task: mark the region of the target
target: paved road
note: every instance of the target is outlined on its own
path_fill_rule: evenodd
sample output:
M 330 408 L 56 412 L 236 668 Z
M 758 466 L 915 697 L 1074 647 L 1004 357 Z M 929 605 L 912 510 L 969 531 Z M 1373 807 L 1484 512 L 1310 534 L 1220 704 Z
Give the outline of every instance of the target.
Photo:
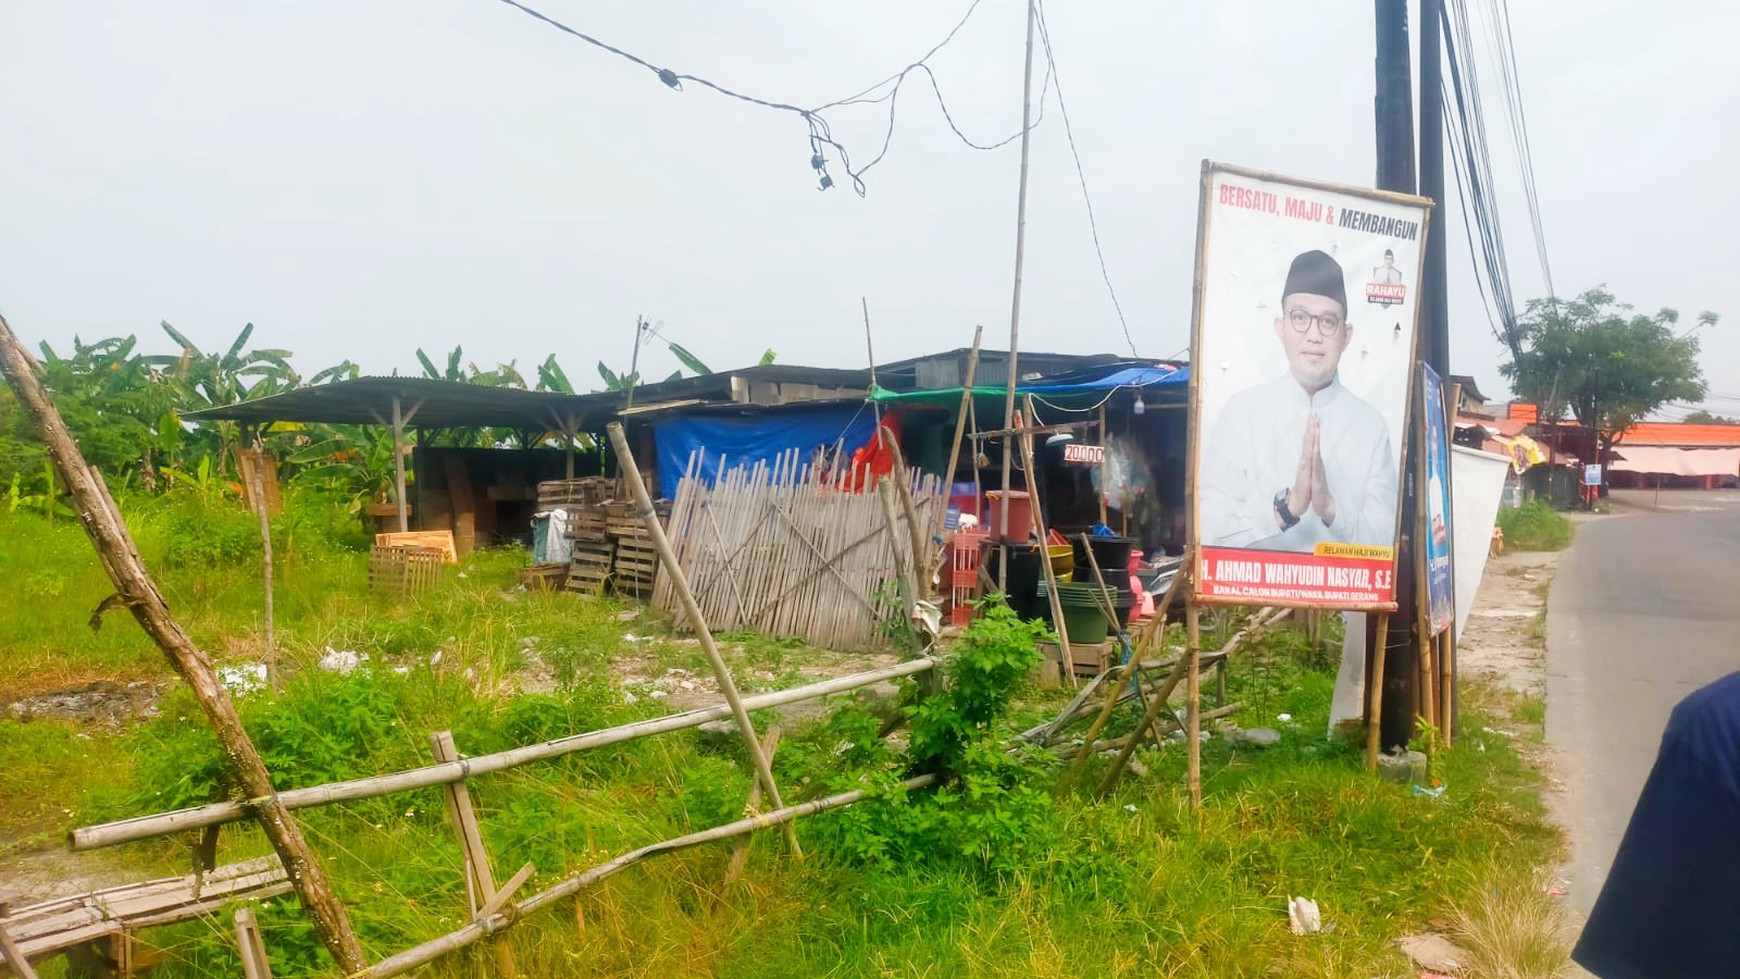
M 1649 770 L 1670 710 L 1687 692 L 1740 668 L 1740 512 L 1733 494 L 1663 494 L 1662 511 L 1637 513 L 1583 523 L 1573 548 L 1563 556 L 1548 602 L 1546 736 L 1559 753 L 1566 789 L 1566 818 L 1575 851 L 1568 872 L 1572 904 L 1584 914 L 1591 908 Z

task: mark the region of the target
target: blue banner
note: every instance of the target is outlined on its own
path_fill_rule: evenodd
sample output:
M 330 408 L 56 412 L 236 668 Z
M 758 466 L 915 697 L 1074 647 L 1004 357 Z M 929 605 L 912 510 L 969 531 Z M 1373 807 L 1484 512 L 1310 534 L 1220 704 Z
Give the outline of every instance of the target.
M 1426 520 L 1425 549 L 1429 600 L 1429 620 L 1433 636 L 1448 628 L 1454 619 L 1449 462 L 1449 442 L 1442 380 L 1431 366 L 1422 364 L 1423 382 L 1420 387 L 1424 401 L 1423 410 L 1426 483 L 1422 497 Z

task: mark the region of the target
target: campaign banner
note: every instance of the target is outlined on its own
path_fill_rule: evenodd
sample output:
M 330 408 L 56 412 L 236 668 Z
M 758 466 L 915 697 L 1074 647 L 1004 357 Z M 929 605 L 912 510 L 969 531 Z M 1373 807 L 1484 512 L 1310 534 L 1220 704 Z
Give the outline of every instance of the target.
M 1429 202 L 1422 198 L 1306 181 L 1204 162 L 1200 215 L 1191 381 L 1191 542 L 1201 570 L 1192 587 L 1197 600 L 1379 610 L 1395 609 L 1394 571 L 1417 320 Z
M 1371 607 L 1394 602 L 1394 562 L 1392 548 L 1323 543 L 1317 552 L 1308 554 L 1203 546 L 1195 578 L 1199 595 L 1229 603 L 1288 606 Z
M 1430 633 L 1436 635 L 1450 626 L 1454 619 L 1455 601 L 1453 585 L 1449 456 L 1449 441 L 1442 379 L 1430 365 L 1422 364 L 1421 392 L 1423 401 L 1425 490 L 1422 498 L 1425 526 L 1424 545 Z

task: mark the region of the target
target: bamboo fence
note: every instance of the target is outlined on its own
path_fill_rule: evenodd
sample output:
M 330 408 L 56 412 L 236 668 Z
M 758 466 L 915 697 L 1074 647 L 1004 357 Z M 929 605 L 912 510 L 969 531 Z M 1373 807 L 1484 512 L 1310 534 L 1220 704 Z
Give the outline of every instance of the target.
M 700 454 L 693 457 L 673 503 L 668 529 L 677 560 L 693 587 L 706 622 L 717 631 L 752 630 L 772 637 L 798 637 L 815 646 L 839 650 L 882 648 L 889 641 L 881 623 L 899 612 L 895 592 L 901 562 L 927 577 L 928 553 L 913 561 L 911 528 L 895 527 L 899 561 L 884 541 L 888 521 L 874 493 L 844 490 L 846 470 L 808 465 L 795 449 L 768 463 L 726 469 L 712 485 L 698 477 Z M 936 476 L 915 475 L 907 485 L 919 529 L 929 527 L 945 504 L 946 488 Z M 654 603 L 683 617 L 668 574 L 661 569 L 654 592 Z

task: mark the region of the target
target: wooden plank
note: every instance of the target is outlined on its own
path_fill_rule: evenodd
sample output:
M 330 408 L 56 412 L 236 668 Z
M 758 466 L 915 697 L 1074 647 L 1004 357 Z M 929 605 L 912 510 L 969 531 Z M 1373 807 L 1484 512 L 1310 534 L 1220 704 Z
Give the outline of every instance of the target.
M 446 785 L 442 790 L 444 808 L 460 844 L 466 888 L 474 918 L 480 913 L 479 909 L 496 905 L 512 893 L 511 889 L 499 892 L 494 881 L 489 855 L 482 839 L 469 789 L 463 779 Z M 430 735 L 432 753 L 438 763 L 452 763 L 460 760 L 451 731 L 437 731 Z M 513 979 L 519 974 L 511 948 L 503 942 L 496 945 L 497 970 L 504 979 Z
M 0 952 L 4 953 L 5 961 L 20 979 L 37 979 L 37 975 L 25 955 L 9 935 L 4 923 L 0 923 Z

